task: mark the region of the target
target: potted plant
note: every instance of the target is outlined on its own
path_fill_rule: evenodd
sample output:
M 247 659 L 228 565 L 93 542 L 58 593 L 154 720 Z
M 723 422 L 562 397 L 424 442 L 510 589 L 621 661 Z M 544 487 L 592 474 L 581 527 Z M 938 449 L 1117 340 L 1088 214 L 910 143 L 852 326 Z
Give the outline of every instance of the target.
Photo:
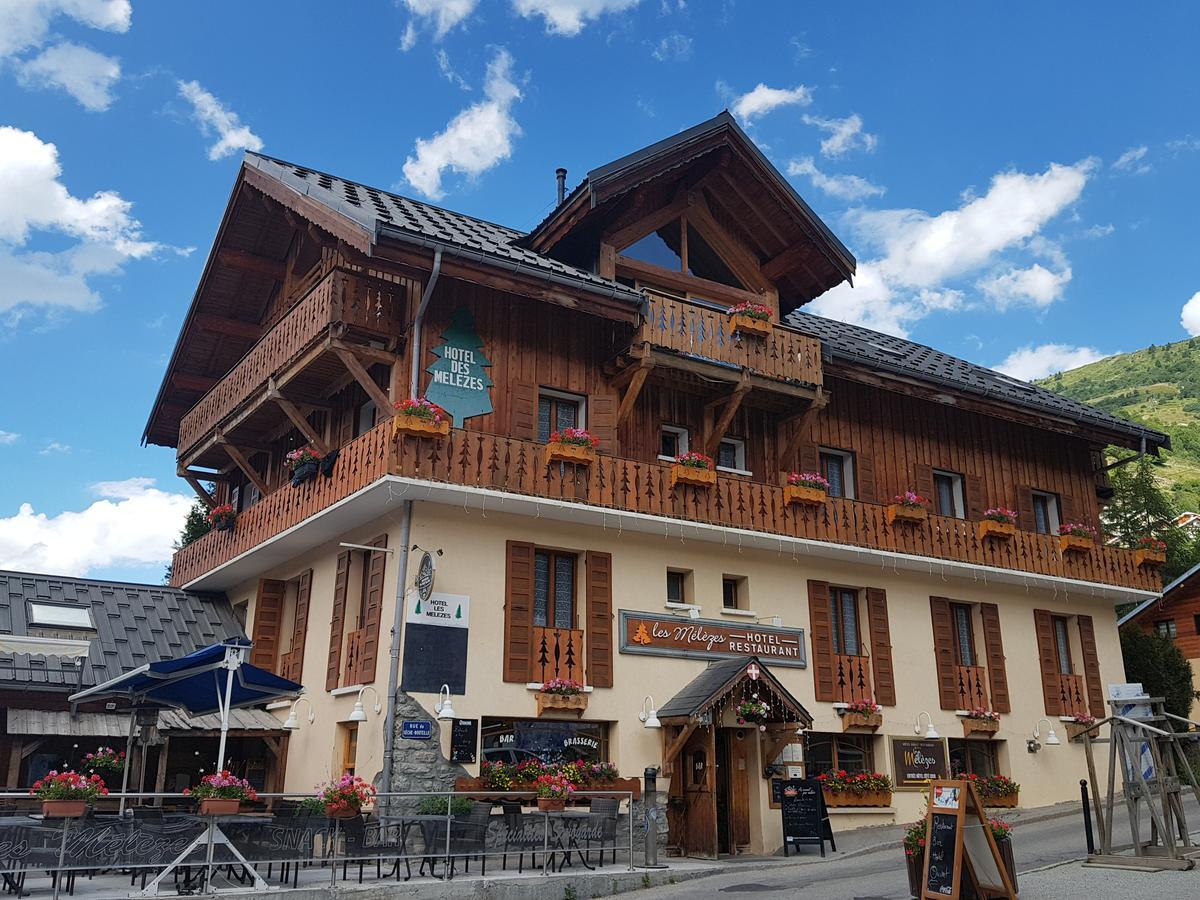
M 976 782 L 978 791 L 985 807 L 1015 808 L 1018 804 L 1020 785 L 1008 777 L 1000 775 L 978 777 Z
M 417 805 L 417 815 L 433 815 L 446 816 L 447 814 L 456 819 L 466 817 L 473 809 L 473 800 L 469 797 L 448 795 L 424 796 Z
M 306 446 L 292 450 L 286 454 L 285 459 L 292 473 L 292 485 L 297 486 L 316 477 L 319 469 L 320 458 L 313 448 Z
M 1091 526 L 1078 522 L 1061 524 L 1058 530 L 1060 550 L 1063 554 L 1072 552 L 1085 553 L 1090 552 L 1097 535 L 1097 530 Z
M 517 782 L 515 775 L 514 766 L 500 761 L 494 761 L 484 760 L 480 765 L 480 777 L 486 787 L 493 790 L 502 791 L 511 791 Z
M 1167 547 L 1166 542 L 1148 535 L 1139 539 L 1135 549 L 1135 564 L 1140 567 L 1158 568 L 1164 565 L 1166 561 L 1166 551 Z
M 882 723 L 882 708 L 872 700 L 867 699 L 853 701 L 838 710 L 843 720 L 843 730 L 847 731 L 854 727 L 868 728 L 872 730 L 878 729 Z
M 94 753 L 90 752 L 85 755 L 84 766 L 90 773 L 102 776 L 120 774 L 124 769 L 126 757 L 126 753 L 107 746 L 100 746 Z
M 97 797 L 107 795 L 108 791 L 103 780 L 96 774 L 87 776 L 71 771 L 59 772 L 53 769 L 46 776 L 34 782 L 29 793 L 42 801 L 42 810 L 44 818 L 69 818 L 83 816 L 86 812 L 88 804 Z
M 993 734 L 998 731 L 1000 718 L 999 714 L 991 710 L 981 707 L 969 709 L 962 717 L 963 721 L 964 737 L 974 734 Z
M 671 486 L 674 487 L 678 484 L 688 484 L 700 487 L 708 487 L 716 484 L 716 474 L 712 458 L 699 452 L 691 451 L 676 457 L 671 470 Z
M 427 437 L 440 438 L 449 435 L 450 417 L 441 407 L 424 398 L 410 398 L 394 403 L 396 413 L 393 417 L 393 437 L 399 434 L 404 434 L 416 437 Z
M 907 826 L 902 840 L 911 896 L 918 899 L 922 894 L 922 878 L 924 870 L 924 859 L 927 834 L 927 821 L 924 814 L 920 820 Z M 1011 839 L 1012 829 L 1008 823 L 998 818 L 988 818 L 988 824 L 1015 891 L 1016 887 L 1016 871 Z
M 1090 730 L 1097 720 L 1095 717 L 1088 714 L 1080 714 L 1067 717 L 1062 717 L 1065 723 L 1068 741 L 1072 740 Z M 1097 736 L 1097 732 L 1093 732 L 1093 736 Z
M 817 506 L 823 506 L 828 497 L 829 481 L 818 473 L 802 473 L 792 472 L 787 475 L 784 491 L 785 502 L 789 504 L 805 504 Z
M 606 761 L 593 763 L 586 766 L 585 777 L 585 782 L 590 785 L 600 787 L 614 784 L 620 777 L 618 768 L 615 764 Z
M 322 802 L 325 815 L 330 818 L 352 818 L 360 814 L 363 807 L 374 799 L 376 791 L 373 785 L 356 775 L 344 774 L 339 780 L 323 783 L 317 787 L 317 796 Z
M 203 777 L 198 785 L 184 791 L 185 794 L 199 799 L 199 815 L 232 815 L 238 812 L 242 802 L 252 802 L 257 800 L 257 793 L 248 781 L 235 776 L 226 769 Z
M 546 466 L 555 461 L 573 463 L 581 465 L 589 465 L 595 461 L 599 440 L 583 429 L 568 427 L 552 433 L 545 449 L 545 460 Z
M 579 716 L 587 707 L 588 697 L 584 690 L 584 684 L 570 679 L 556 678 L 544 683 L 536 696 L 537 704 L 537 713 L 539 717 L 548 709 L 556 709 L 572 711 Z
M 886 515 L 889 525 L 898 522 L 923 522 L 927 519 L 929 500 L 910 490 L 908 490 L 893 497 L 886 508 Z
M 565 808 L 565 804 L 576 789 L 575 785 L 568 780 L 563 774 L 554 773 L 541 775 L 536 781 L 536 790 L 539 810 L 544 812 L 561 811 Z
M 225 503 L 214 507 L 208 514 L 206 518 L 212 528 L 218 531 L 234 531 L 237 513 L 231 503 Z
M 769 335 L 773 326 L 771 321 L 772 315 L 772 309 L 766 305 L 750 302 L 744 302 L 731 307 L 727 311 L 735 333 L 765 337 Z
M 859 806 L 864 807 L 885 807 L 891 805 L 892 785 L 890 777 L 884 773 L 872 772 L 863 772 L 850 774 L 844 769 L 830 771 L 817 776 L 821 783 L 827 807 Z
M 754 725 L 761 731 L 766 731 L 766 723 L 770 713 L 770 705 L 758 699 L 756 693 L 752 698 L 743 700 L 735 707 L 736 720 L 738 725 Z
M 1004 507 L 994 507 L 985 510 L 983 518 L 977 525 L 978 535 L 981 540 L 988 538 L 1007 541 L 1013 539 L 1016 529 L 1017 513 Z

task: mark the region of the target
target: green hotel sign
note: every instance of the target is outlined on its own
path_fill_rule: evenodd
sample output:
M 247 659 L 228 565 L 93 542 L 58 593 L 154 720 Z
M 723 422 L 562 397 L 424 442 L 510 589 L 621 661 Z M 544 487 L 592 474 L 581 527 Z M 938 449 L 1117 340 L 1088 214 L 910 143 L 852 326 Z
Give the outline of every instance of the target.
M 431 351 L 439 358 L 425 370 L 433 376 L 424 396 L 447 411 L 456 426 L 468 418 L 493 412 L 490 390 L 494 383 L 485 370 L 492 362 L 483 354 L 483 343 L 476 332 L 472 315 L 466 307 L 460 307 L 454 314 L 450 325 L 441 336 L 443 342 Z

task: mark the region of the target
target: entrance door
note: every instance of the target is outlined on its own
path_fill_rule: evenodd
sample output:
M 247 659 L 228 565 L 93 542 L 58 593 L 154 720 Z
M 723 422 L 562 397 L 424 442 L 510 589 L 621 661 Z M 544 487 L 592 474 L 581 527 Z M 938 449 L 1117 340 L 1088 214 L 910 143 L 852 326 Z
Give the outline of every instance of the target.
M 718 849 L 721 854 L 735 854 L 750 844 L 749 809 L 749 762 L 748 743 L 753 740 L 753 733 L 745 729 L 735 729 L 723 728 L 718 731 L 717 740 L 716 808 Z
M 689 857 L 716 858 L 718 852 L 715 801 L 717 768 L 715 754 L 714 730 L 710 728 L 698 728 L 689 739 L 681 754 L 680 761 L 684 783 L 685 813 L 684 833 L 686 842 L 685 853 Z

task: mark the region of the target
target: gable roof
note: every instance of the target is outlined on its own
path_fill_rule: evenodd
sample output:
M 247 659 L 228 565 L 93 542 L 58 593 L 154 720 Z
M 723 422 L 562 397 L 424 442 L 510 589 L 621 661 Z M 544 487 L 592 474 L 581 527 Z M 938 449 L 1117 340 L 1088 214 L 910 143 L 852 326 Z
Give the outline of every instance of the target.
M 28 637 L 30 602 L 39 602 L 89 608 L 95 632 L 81 632 L 78 636 L 92 640 L 88 655 L 79 667 L 54 656 L 0 653 L 0 687 L 70 692 L 104 682 L 144 664 L 182 656 L 224 639 L 245 636 L 230 603 L 223 595 L 188 592 L 161 585 L 136 584 L 7 571 L 0 571 L 0 633 Z
M 1165 586 L 1161 594 L 1146 600 L 1118 620 L 1118 627 L 1138 618 L 1147 610 L 1156 607 L 1160 609 L 1184 592 L 1200 586 L 1200 562 Z
M 789 325 L 821 339 L 826 356 L 852 365 L 885 371 L 1048 415 L 1069 420 L 1138 442 L 1144 437 L 1149 449 L 1171 448 L 1169 435 L 1110 414 L 1043 388 L 909 340 L 801 311 L 794 311 L 787 316 Z
M 803 722 L 810 725 L 813 721 L 811 715 L 783 686 L 757 657 L 742 657 L 712 662 L 698 675 L 657 710 L 658 718 L 688 717 L 704 712 L 739 683 L 745 675 L 746 670 L 752 663 L 758 667 L 760 681 L 781 698 L 786 707 Z

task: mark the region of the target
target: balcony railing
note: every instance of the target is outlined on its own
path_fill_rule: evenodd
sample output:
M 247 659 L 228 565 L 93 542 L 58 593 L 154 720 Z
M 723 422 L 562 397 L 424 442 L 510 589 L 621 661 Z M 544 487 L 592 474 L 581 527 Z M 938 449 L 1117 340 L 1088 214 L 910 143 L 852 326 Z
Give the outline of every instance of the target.
M 350 632 L 346 637 L 342 679 L 343 685 L 358 684 L 360 680 L 360 671 L 362 659 L 369 636 L 369 629 L 361 628 Z
M 584 682 L 584 631 L 580 629 L 571 629 L 533 626 L 531 643 L 532 652 L 530 682 L 544 683 L 555 678 L 561 678 Z
M 986 668 L 979 666 L 961 666 L 956 666 L 956 688 L 958 699 L 958 708 L 968 710 L 981 708 L 988 709 L 988 697 Z
M 1089 708 L 1087 703 L 1083 676 L 1078 675 L 1060 674 L 1058 678 L 1058 685 L 1060 709 L 1060 715 L 1072 716 L 1089 714 Z
M 731 366 L 744 367 L 764 376 L 818 386 L 822 384 L 821 344 L 818 339 L 776 323 L 767 337 L 745 337 L 734 333 L 728 315 L 722 310 L 649 292 L 649 311 L 634 340 L 682 354 Z
M 848 703 L 861 700 L 873 700 L 869 658 L 863 656 L 835 654 L 833 658 L 833 674 L 835 697 L 835 702 Z

